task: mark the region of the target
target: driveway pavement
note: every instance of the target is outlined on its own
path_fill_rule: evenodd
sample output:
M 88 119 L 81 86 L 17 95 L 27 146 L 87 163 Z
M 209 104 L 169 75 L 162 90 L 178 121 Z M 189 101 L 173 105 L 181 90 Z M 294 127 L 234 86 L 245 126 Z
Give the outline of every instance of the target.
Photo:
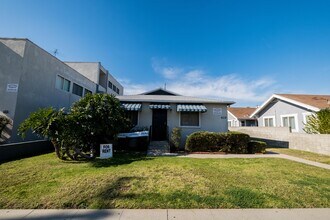
M 27 209 L 29 210 L 0 210 L 0 219 L 12 220 L 15 219 L 21 219 L 38 220 L 45 219 L 50 220 L 69 219 L 86 220 L 84 219 L 103 220 L 127 220 L 131 219 L 142 220 L 197 220 L 201 219 L 204 220 L 284 220 L 292 220 L 296 219 L 303 220 L 329 220 L 330 212 L 330 208 L 325 209 L 112 209 L 96 210 L 84 209 L 54 210 L 50 209 L 46 210 L 39 209 L 35 210 Z

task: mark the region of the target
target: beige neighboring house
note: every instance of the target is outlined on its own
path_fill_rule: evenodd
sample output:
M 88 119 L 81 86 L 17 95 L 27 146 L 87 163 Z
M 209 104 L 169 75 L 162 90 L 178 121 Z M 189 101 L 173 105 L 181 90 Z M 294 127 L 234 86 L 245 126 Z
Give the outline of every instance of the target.
M 330 108 L 330 95 L 322 95 L 300 94 L 274 94 L 252 113 L 251 118 L 258 118 L 258 126 L 273 127 L 290 127 L 292 132 L 304 132 L 304 127 L 308 117 L 314 113 L 322 109 L 326 108 Z
M 251 114 L 258 108 L 250 107 L 229 107 L 228 110 L 228 127 L 238 127 L 253 126 L 258 126 L 257 119 L 249 117 L 251 116 Z
M 231 101 L 224 101 L 213 99 L 183 96 L 167 90 L 159 88 L 158 89 L 137 95 L 132 95 L 116 96 L 120 100 L 131 120 L 137 127 L 148 127 L 151 140 L 157 141 L 168 140 L 169 134 L 174 127 L 178 127 L 182 129 L 182 144 L 185 141 L 187 136 L 192 133 L 198 131 L 203 131 L 224 132 L 228 131 L 227 116 L 227 106 L 235 103 Z

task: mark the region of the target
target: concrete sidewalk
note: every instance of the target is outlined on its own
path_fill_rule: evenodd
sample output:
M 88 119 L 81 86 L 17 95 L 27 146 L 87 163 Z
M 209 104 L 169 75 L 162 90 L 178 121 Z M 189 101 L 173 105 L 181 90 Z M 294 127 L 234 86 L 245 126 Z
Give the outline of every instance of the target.
M 33 210 L 0 210 L 0 219 L 12 220 L 15 219 L 23 219 L 38 220 L 45 219 L 49 220 L 58 219 L 86 219 L 101 220 L 105 219 L 112 220 L 126 220 L 130 219 L 145 220 L 196 220 L 202 219 L 203 220 L 242 220 L 240 219 L 249 220 L 291 220 L 295 219 L 304 220 L 328 220 L 330 215 L 330 208 L 324 209 L 115 209 L 93 210 L 80 209 L 58 210 L 43 210 L 39 209 Z
M 290 160 L 297 162 L 322 168 L 330 170 L 330 165 L 322 163 L 312 161 L 284 154 L 273 153 L 263 154 L 195 154 L 191 153 L 193 154 L 182 155 L 178 157 L 200 158 L 204 159 L 211 158 L 278 158 Z

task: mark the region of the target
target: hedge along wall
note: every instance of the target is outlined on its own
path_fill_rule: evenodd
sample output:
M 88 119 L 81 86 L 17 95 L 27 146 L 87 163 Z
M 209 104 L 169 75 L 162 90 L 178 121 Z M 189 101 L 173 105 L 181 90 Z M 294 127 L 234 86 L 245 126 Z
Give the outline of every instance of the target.
M 266 144 L 261 142 L 250 143 L 250 136 L 246 134 L 237 132 L 228 132 L 222 133 L 202 131 L 203 132 L 196 132 L 188 136 L 185 146 L 185 150 L 192 152 L 215 152 L 238 153 L 263 153 L 265 150 Z
M 330 155 L 330 134 L 317 134 L 295 133 L 291 133 L 289 128 L 283 127 L 231 127 L 230 130 L 233 131 L 243 132 L 250 135 L 252 137 L 266 142 L 269 146 L 283 147 L 300 150 L 308 151 L 321 154 Z

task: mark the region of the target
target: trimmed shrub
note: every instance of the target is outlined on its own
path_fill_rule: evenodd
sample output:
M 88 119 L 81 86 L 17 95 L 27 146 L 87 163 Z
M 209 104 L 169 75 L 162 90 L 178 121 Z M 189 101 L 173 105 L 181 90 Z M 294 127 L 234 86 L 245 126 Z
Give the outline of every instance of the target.
M 250 137 L 248 134 L 237 132 L 227 132 L 226 134 L 227 138 L 226 139 L 226 143 L 229 148 L 228 150 L 230 153 L 234 153 L 238 154 L 239 153 L 244 153 L 242 154 L 248 153 L 247 147 L 248 149 L 248 144 L 250 141 Z
M 170 144 L 171 150 L 175 151 L 179 150 L 180 145 L 181 141 L 181 128 L 175 127 L 174 127 L 171 132 L 170 139 Z
M 261 141 L 250 141 L 248 144 L 248 153 L 252 154 L 257 153 L 265 153 L 266 151 L 267 144 L 265 142 Z
M 191 152 L 202 151 L 212 151 L 210 150 L 216 148 L 217 144 L 217 139 L 218 133 L 203 131 L 199 131 L 201 132 L 195 132 L 191 134 L 188 136 L 186 141 L 185 148 L 186 150 Z
M 189 135 L 186 141 L 185 148 L 187 151 L 194 152 L 198 151 L 207 152 L 217 152 L 238 153 L 248 153 L 248 144 L 250 140 L 250 136 L 246 134 L 238 132 L 232 132 L 220 133 L 212 132 L 203 131 L 199 132 L 196 132 Z
M 212 150 L 215 152 L 228 152 L 230 148 L 230 147 L 227 142 L 227 133 L 217 133 L 217 137 L 215 138 L 217 138 L 216 142 L 217 140 L 216 147 Z

